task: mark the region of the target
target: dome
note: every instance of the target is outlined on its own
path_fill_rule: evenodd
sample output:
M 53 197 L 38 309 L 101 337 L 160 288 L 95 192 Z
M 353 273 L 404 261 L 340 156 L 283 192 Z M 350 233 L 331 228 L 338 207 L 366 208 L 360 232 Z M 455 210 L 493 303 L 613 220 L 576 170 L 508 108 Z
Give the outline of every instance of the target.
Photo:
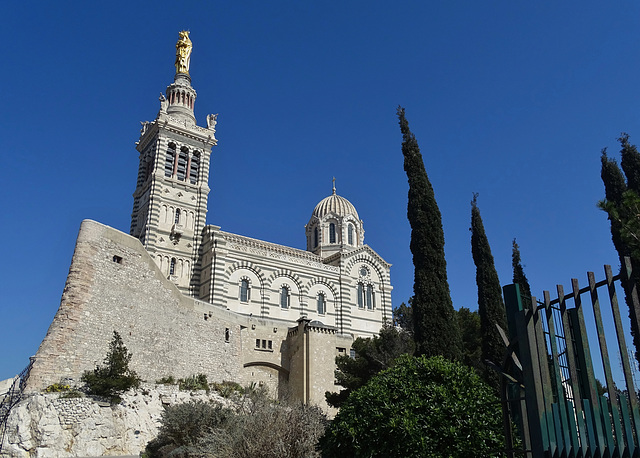
M 337 195 L 335 187 L 334 186 L 332 195 L 325 198 L 318 203 L 311 215 L 321 219 L 326 215 L 330 213 L 336 214 L 338 216 L 343 217 L 347 215 L 353 215 L 358 220 L 360 219 L 354 205 L 345 198 Z

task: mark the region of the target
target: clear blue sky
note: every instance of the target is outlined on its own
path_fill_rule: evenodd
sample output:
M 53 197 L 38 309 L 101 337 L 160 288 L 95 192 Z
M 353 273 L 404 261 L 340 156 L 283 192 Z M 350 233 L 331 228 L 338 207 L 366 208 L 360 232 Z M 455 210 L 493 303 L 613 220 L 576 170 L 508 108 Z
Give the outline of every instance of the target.
M 477 308 L 475 270 L 470 251 L 470 203 L 473 192 L 479 192 L 479 204 L 502 284 L 511 283 L 511 239 L 518 238 L 527 274 L 537 295 L 575 277 L 584 281 L 588 269 L 601 275 L 603 263 L 618 265 L 605 215 L 595 207 L 604 192 L 599 173 L 601 147 L 618 156 L 617 136 L 625 130 L 640 144 L 640 4 L 632 1 L 607 2 L 419 1 L 397 2 L 225 2 L 42 2 L 24 1 L 4 7 L 1 35 L 5 50 L 1 76 L 0 129 L 3 261 L 0 265 L 0 380 L 18 373 L 36 351 L 59 305 L 80 222 L 87 217 L 128 232 L 138 158 L 134 146 L 142 120 L 153 120 L 159 108 L 158 96 L 172 80 L 175 44 L 179 30 L 189 29 L 194 46 L 191 62 L 193 84 L 198 93 L 195 112 L 201 126 L 207 113 L 220 113 L 211 170 L 208 222 L 229 231 L 299 248 L 305 247 L 304 228 L 316 203 L 331 192 L 331 177 L 336 176 L 338 193 L 352 201 L 364 222 L 366 242 L 392 265 L 393 298 L 395 306 L 412 296 L 413 276 L 406 211 L 407 183 L 403 168 L 396 108 L 401 103 L 420 145 L 443 218 L 450 287 L 455 307 Z

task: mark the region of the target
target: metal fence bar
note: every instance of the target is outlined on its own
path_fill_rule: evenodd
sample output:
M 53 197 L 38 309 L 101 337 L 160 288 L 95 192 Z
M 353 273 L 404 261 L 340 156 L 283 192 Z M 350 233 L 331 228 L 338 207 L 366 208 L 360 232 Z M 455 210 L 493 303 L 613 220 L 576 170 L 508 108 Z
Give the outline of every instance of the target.
M 544 297 L 545 309 L 549 331 L 550 343 L 552 354 L 552 366 L 553 368 L 552 383 L 555 388 L 556 398 L 556 402 L 558 406 L 558 414 L 553 416 L 557 423 L 555 431 L 558 450 L 563 453 L 566 446 L 569 446 L 570 442 L 566 426 L 568 425 L 566 400 L 563 394 L 563 381 L 558 362 L 559 358 L 557 339 L 554 320 L 553 311 L 550 305 L 550 295 L 548 290 L 543 292 Z
M 602 322 L 599 300 L 594 272 L 588 272 L 587 275 L 589 284 L 589 288 L 592 306 L 600 350 L 602 364 L 604 369 L 606 386 L 610 397 L 612 396 L 614 385 L 607 346 L 606 338 Z M 596 426 L 599 446 L 603 448 L 606 444 L 604 439 L 602 425 L 604 420 L 607 429 L 610 430 L 610 423 L 609 416 L 604 417 L 601 412 L 599 399 L 600 395 L 598 392 L 598 401 L 594 400 L 594 415 L 596 422 Z M 595 381 L 591 388 L 595 390 Z
M 605 396 L 600 397 L 600 405 L 603 413 L 603 417 L 607 419 L 607 423 L 605 426 L 604 431 L 606 439 L 606 447 L 603 452 L 603 456 L 610 457 L 614 455 L 615 447 L 615 443 L 613 435 L 613 431 L 611 427 L 611 423 L 609 419 L 612 416 L 610 408 L 610 404 Z
M 625 338 L 620 314 L 615 286 L 612 279 L 613 277 L 610 265 L 605 265 L 605 271 L 611 304 L 618 345 L 623 368 L 623 372 L 628 393 L 630 398 L 632 397 L 636 400 L 635 388 L 633 382 L 631 370 L 629 363 Z M 631 443 L 633 443 L 633 437 L 631 437 Z M 620 440 L 618 443 L 621 444 Z M 637 405 L 637 400 L 635 402 Z
M 540 415 L 544 421 L 545 434 L 547 435 L 549 442 L 554 448 L 557 447 L 557 442 L 553 428 L 554 420 L 552 410 L 552 406 L 554 399 L 550 372 L 546 338 L 543 323 L 546 317 L 543 309 L 537 307 L 537 301 L 535 297 L 531 297 L 531 309 L 535 311 L 533 315 L 534 329 L 537 346 L 537 369 L 540 375 L 541 390 L 544 409 Z
M 628 405 L 627 399 L 624 393 L 621 392 L 619 402 L 620 400 L 621 417 L 625 433 L 626 441 L 626 452 L 628 452 L 628 456 L 633 456 L 635 451 L 635 447 L 633 431 L 632 423 Z
M 575 307 L 572 311 L 573 332 L 576 349 L 576 358 L 579 364 L 580 372 L 580 379 L 582 398 L 582 403 L 585 407 L 594 405 L 598 397 L 592 360 L 583 310 L 582 297 L 580 291 L 578 279 L 572 279 L 572 286 Z M 578 418 L 579 422 L 584 421 L 587 432 L 587 440 L 581 443 L 586 455 L 591 451 L 595 450 L 598 439 L 597 436 L 597 430 L 593 429 L 594 423 L 589 427 L 589 420 L 585 411 L 584 420 L 581 415 Z
M 557 285 L 558 296 L 560 299 L 560 306 L 563 329 L 566 345 L 566 355 L 570 378 L 565 383 L 569 382 L 569 386 L 572 392 L 573 403 L 566 404 L 570 407 L 568 410 L 569 421 L 571 426 L 576 423 L 577 429 L 573 427 L 568 428 L 571 436 L 572 442 L 571 442 L 574 452 L 578 450 L 581 443 L 586 443 L 585 439 L 586 435 L 581 402 L 582 397 L 580 386 L 580 378 L 578 372 L 578 364 L 574 348 L 574 343 L 572 337 L 572 329 L 578 324 L 572 322 L 571 315 L 567 309 L 562 285 Z M 579 295 L 574 296 L 574 302 L 579 299 Z
M 628 299 L 627 303 L 629 306 L 629 315 L 631 322 L 632 332 L 640 332 L 640 302 L 637 287 L 638 287 L 637 280 L 638 282 L 637 274 L 633 269 L 633 264 L 629 257 L 625 257 L 622 268 L 623 272 L 625 293 Z M 636 348 L 636 355 L 639 350 L 640 349 Z
M 629 316 L 631 320 L 632 330 L 635 326 L 636 332 L 640 332 L 640 324 L 638 321 L 640 318 L 640 302 L 638 297 L 637 284 L 633 279 L 632 264 L 629 257 L 625 257 L 624 262 L 624 289 L 628 298 L 629 308 Z M 637 439 L 640 444 L 640 414 L 636 390 L 632 388 L 629 392 L 629 398 L 631 413 L 634 423 Z M 633 381 L 630 368 L 629 375 L 631 382 L 631 386 L 633 386 Z M 629 363 L 626 352 L 623 361 Z M 636 353 L 638 352 L 638 348 L 636 348 Z M 629 383 L 626 379 L 627 386 Z M 636 363 L 633 367 L 637 367 Z

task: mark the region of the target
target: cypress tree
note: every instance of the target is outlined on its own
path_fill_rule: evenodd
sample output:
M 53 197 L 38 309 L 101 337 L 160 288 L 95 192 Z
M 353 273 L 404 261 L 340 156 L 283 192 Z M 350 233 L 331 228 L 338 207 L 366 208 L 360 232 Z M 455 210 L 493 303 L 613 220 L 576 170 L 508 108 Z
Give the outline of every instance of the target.
M 416 138 L 410 131 L 404 108 L 398 107 L 397 111 L 401 132 L 403 136 L 402 149 L 404 160 L 404 169 L 407 175 L 409 185 L 407 213 L 411 228 L 411 237 L 410 248 L 413 256 L 414 270 L 414 295 L 412 307 L 413 311 L 414 333 L 417 354 L 431 356 L 441 355 L 452 360 L 461 358 L 461 339 L 455 312 L 453 308 L 447 279 L 446 264 L 444 253 L 444 236 L 440 213 L 432 186 L 428 178 Z
M 505 350 L 505 346 L 496 327 L 496 323 L 505 331 L 507 330 L 506 313 L 502 297 L 502 291 L 487 237 L 484 228 L 480 212 L 477 206 L 477 194 L 474 194 L 472 202 L 471 219 L 471 244 L 473 260 L 476 266 L 476 279 L 478 290 L 478 311 L 480 316 L 482 337 L 482 359 L 501 366 Z M 500 386 L 500 375 L 491 368 L 485 367 L 485 380 L 497 390 Z
M 640 204 L 640 154 L 635 146 L 630 144 L 628 134 L 622 133 L 618 140 L 621 145 L 621 163 L 624 173 L 624 177 L 615 160 L 607 158 L 606 149 L 603 149 L 601 159 L 601 175 L 605 188 L 605 200 L 599 202 L 599 207 L 607 212 L 611 225 L 612 241 L 619 256 L 621 265 L 624 266 L 624 256 L 630 256 L 632 265 L 632 273 L 631 284 L 635 283 L 637 291 L 640 292 L 640 247 L 638 241 L 639 232 L 637 211 Z M 631 332 L 636 350 L 635 355 L 636 360 L 640 365 L 640 332 L 637 315 L 640 311 L 635 310 L 630 295 L 630 291 L 625 291 L 625 300 L 628 307 L 631 326 Z
M 523 267 L 521 263 L 521 257 L 518 245 L 514 237 L 512 244 L 512 257 L 513 279 L 513 284 L 518 284 L 520 288 L 520 292 L 522 297 L 529 301 L 527 304 L 529 303 L 532 296 L 530 286 L 527 278 L 524 272 Z
M 621 166 L 627 181 L 627 188 L 640 195 L 640 154 L 635 145 L 631 145 L 629 142 L 629 135 L 623 132 L 618 139 L 621 145 Z
M 611 223 L 612 242 L 621 259 L 625 256 L 629 256 L 629 252 L 622 240 L 620 229 L 621 229 L 621 223 L 619 219 L 611 216 L 622 206 L 623 196 L 627 188 L 623 174 L 615 160 L 608 158 L 606 147 L 601 154 L 601 178 L 604 184 L 605 190 L 605 200 L 600 202 L 599 206 L 609 214 L 609 219 Z

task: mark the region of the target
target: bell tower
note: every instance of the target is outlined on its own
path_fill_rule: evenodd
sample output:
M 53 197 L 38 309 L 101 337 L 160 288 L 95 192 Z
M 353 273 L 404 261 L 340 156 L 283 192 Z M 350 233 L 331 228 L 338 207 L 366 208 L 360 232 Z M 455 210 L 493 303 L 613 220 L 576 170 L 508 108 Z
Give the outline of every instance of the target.
M 160 109 L 154 121 L 142 123 L 141 136 L 135 147 L 139 153 L 139 168 L 136 188 L 133 194 L 134 200 L 131 223 L 130 234 L 139 239 L 164 274 L 185 294 L 195 296 L 199 293 L 200 248 L 202 232 L 206 222 L 207 204 L 210 189 L 208 184 L 211 149 L 218 143 L 215 137 L 216 115 L 207 115 L 207 127 L 198 127 L 194 113 L 194 105 L 197 94 L 191 85 L 189 70 L 192 45 L 188 32 L 181 31 L 176 46 L 176 71 L 173 82 L 160 97 Z

